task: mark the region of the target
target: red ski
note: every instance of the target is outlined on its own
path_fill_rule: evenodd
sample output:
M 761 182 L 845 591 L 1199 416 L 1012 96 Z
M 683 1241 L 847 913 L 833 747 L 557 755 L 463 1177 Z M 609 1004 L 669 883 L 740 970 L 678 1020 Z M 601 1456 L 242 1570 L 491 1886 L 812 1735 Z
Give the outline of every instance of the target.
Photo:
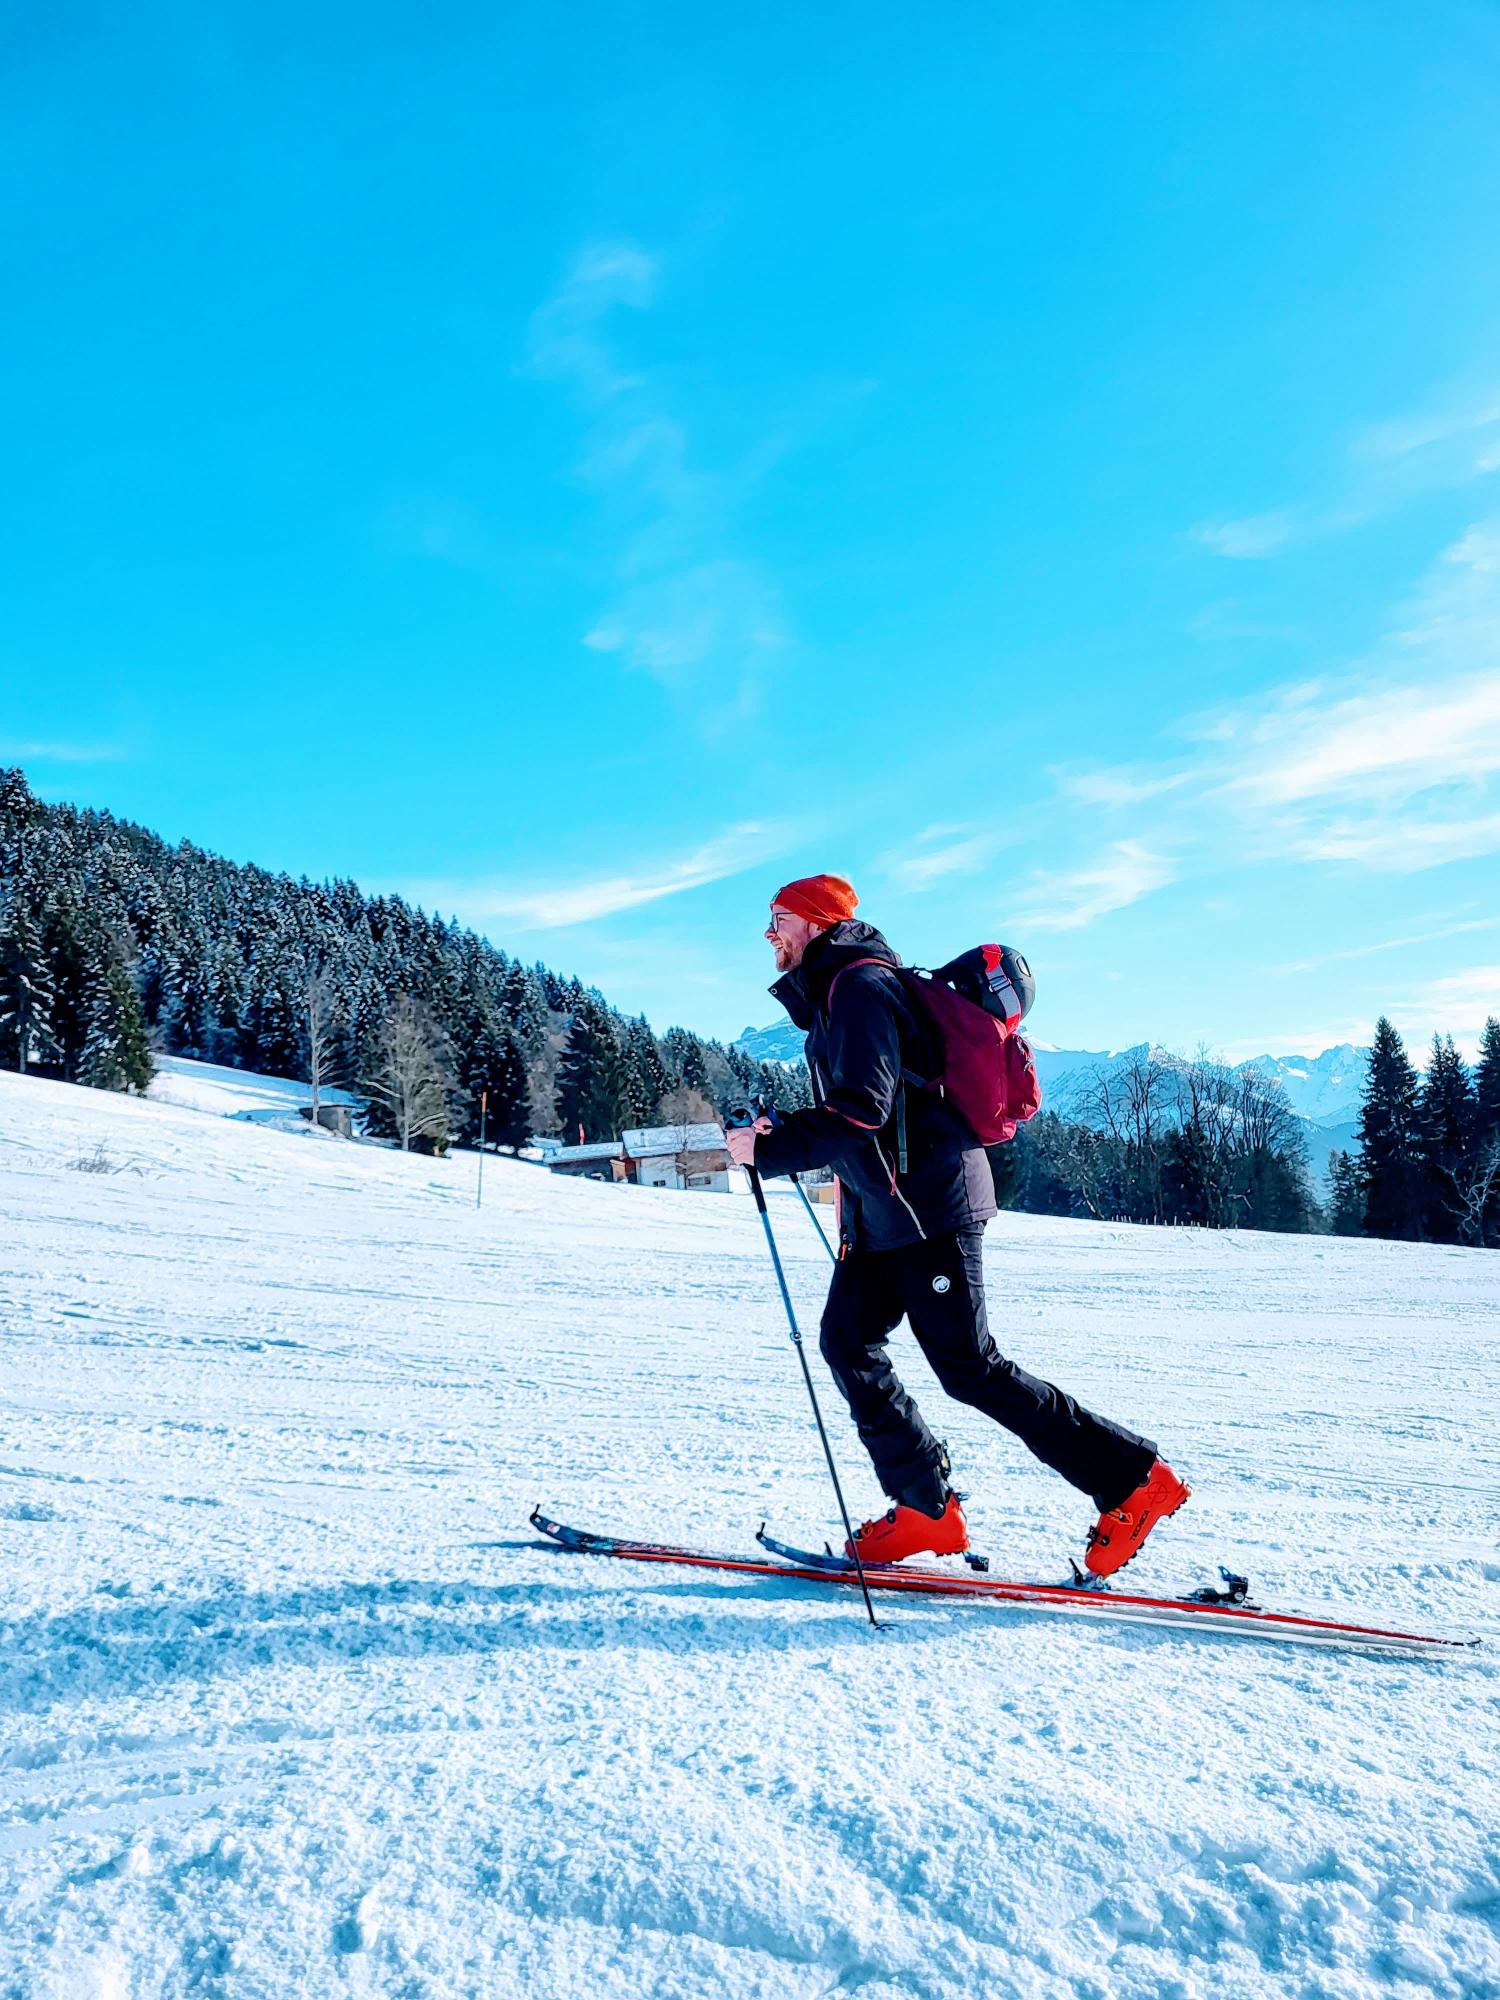
M 985 1575 L 902 1565 L 865 1565 L 864 1575 L 870 1589 L 986 1600 L 1038 1610 L 1067 1612 L 1119 1621 L 1188 1628 L 1223 1636 L 1245 1636 L 1410 1654 L 1449 1654 L 1478 1646 L 1479 1641 L 1413 1633 L 1302 1614 L 1272 1611 L 1212 1596 L 1172 1598 L 1127 1593 L 1111 1587 L 999 1580 Z M 634 1561 L 681 1565 L 778 1579 L 819 1583 L 858 1584 L 855 1568 L 841 1558 L 793 1552 L 773 1557 L 736 1556 L 599 1535 L 550 1520 L 535 1510 L 530 1521 L 549 1542 L 569 1551 Z

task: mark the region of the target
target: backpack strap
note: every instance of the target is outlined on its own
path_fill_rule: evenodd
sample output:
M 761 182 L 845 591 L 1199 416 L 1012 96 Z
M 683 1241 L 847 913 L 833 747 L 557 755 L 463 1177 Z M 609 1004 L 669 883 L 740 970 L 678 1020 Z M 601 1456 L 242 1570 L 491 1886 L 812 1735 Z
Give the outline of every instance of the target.
M 905 1086 L 909 1073 L 903 1066 L 896 1094 L 896 1104 L 898 1173 L 906 1173 L 908 1164 Z M 839 969 L 830 983 L 825 1000 L 825 1013 L 831 1013 L 834 992 L 844 973 L 866 965 L 879 966 L 893 972 L 899 970 L 884 959 L 871 954 L 850 961 Z
M 825 999 L 824 1012 L 831 1012 L 833 996 L 839 982 L 846 972 L 862 966 L 873 965 L 880 966 L 892 971 L 896 970 L 887 960 L 873 955 L 868 955 L 850 961 L 839 969 L 830 983 Z

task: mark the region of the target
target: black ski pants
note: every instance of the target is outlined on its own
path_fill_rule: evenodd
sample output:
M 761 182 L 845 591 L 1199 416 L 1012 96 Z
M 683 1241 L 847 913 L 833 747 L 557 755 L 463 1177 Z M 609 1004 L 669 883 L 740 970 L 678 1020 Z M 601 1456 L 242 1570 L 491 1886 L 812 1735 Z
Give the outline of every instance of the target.
M 821 1324 L 821 1350 L 846 1401 L 884 1492 L 894 1500 L 942 1465 L 943 1451 L 891 1365 L 887 1342 L 904 1315 L 944 1392 L 990 1416 L 1022 1441 L 1035 1456 L 1092 1499 L 1101 1511 L 1117 1506 L 1145 1479 L 1156 1456 L 1155 1444 L 1089 1411 L 1055 1386 L 1029 1375 L 1000 1353 L 988 1331 L 980 1224 L 897 1249 L 848 1252 L 837 1264 Z

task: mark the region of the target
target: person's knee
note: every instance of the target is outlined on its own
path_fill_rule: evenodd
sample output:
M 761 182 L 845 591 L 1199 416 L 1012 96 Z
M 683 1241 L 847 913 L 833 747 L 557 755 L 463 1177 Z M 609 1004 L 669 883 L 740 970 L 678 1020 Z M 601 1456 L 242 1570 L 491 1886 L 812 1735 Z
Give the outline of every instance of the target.
M 952 1400 L 969 1405 L 976 1405 L 983 1400 L 986 1383 L 985 1371 L 970 1365 L 953 1365 L 934 1370 L 943 1393 Z
M 944 1393 L 953 1400 L 976 1407 L 986 1407 L 1004 1396 L 1013 1366 L 997 1354 L 976 1353 L 946 1359 L 934 1366 L 934 1372 Z

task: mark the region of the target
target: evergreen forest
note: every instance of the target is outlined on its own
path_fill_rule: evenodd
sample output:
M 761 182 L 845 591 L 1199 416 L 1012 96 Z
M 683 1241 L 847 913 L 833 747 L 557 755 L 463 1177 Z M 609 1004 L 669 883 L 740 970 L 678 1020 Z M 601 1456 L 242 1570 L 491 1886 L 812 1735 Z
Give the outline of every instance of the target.
M 234 863 L 101 812 L 41 801 L 18 768 L 0 770 L 0 1066 L 112 1090 L 145 1091 L 160 1053 L 306 1081 L 313 1093 L 336 1084 L 362 1099 L 366 1131 L 427 1152 L 478 1143 L 482 1124 L 487 1144 L 514 1150 L 534 1135 L 608 1140 L 627 1127 L 707 1121 L 754 1094 L 787 1111 L 811 1101 L 803 1065 L 765 1061 L 677 1026 L 658 1034 L 643 1016 L 627 1016 L 577 979 L 513 957 L 465 927 L 392 896 L 368 897 L 351 881 L 313 882 Z M 1046 1110 L 991 1156 L 1001 1205 L 1035 1213 L 1171 1224 L 1340 1233 L 1500 1248 L 1500 1019 L 1489 1019 L 1472 1069 L 1441 1035 L 1419 1074 L 1390 1021 L 1381 1019 L 1372 1044 L 1355 1151 L 1334 1154 L 1324 1200 L 1310 1183 L 1303 1129 L 1275 1080 L 1150 1050 L 1098 1077 L 1071 1118 Z
M 643 1017 L 627 1017 L 575 978 L 511 957 L 468 929 L 392 896 L 366 897 L 352 881 L 313 882 L 234 863 L 101 812 L 39 801 L 19 768 L 0 770 L 0 1066 L 109 1089 L 145 1091 L 157 1052 L 348 1089 L 366 1101 L 366 1130 L 428 1152 L 478 1143 L 482 1103 L 487 1143 L 514 1149 L 534 1134 L 607 1140 L 624 1128 L 702 1119 L 755 1092 L 787 1110 L 810 1100 L 802 1066 L 761 1061 L 675 1026 L 658 1036 Z

